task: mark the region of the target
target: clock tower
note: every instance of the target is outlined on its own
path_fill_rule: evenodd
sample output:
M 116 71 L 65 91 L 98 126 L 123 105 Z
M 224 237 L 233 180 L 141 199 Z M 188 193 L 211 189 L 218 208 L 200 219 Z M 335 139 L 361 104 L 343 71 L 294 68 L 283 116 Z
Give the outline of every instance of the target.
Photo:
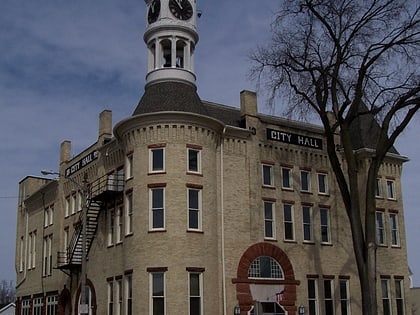
M 194 71 L 194 50 L 199 38 L 196 27 L 197 18 L 196 9 L 196 0 L 145 0 L 147 7 L 147 28 L 144 35 L 144 40 L 148 49 L 148 68 L 146 78 L 146 88 L 151 85 L 162 82 L 176 82 L 188 84 L 195 87 L 196 77 Z

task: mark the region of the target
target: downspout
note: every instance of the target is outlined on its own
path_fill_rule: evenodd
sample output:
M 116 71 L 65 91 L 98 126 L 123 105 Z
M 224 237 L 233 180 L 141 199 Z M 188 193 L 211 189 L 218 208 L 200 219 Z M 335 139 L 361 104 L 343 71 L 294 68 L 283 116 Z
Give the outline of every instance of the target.
M 224 154 L 224 138 L 226 131 L 226 127 L 224 127 L 222 134 L 221 144 L 220 163 L 220 187 L 221 191 L 220 195 L 221 201 L 221 239 L 222 245 L 221 243 L 222 249 L 222 269 L 223 303 L 223 314 L 226 315 L 227 313 L 226 289 L 226 279 L 225 256 L 225 246 L 224 223 L 224 168 L 223 160 Z

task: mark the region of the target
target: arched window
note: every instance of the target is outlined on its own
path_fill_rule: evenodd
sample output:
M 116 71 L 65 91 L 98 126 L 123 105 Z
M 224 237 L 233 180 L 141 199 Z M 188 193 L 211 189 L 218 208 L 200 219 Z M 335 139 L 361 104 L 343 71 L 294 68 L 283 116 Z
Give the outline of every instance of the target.
M 163 56 L 162 65 L 164 67 L 171 67 L 172 58 L 171 43 L 170 39 L 166 39 L 162 40 L 160 44 L 161 44 L 162 58 Z
M 184 65 L 185 59 L 185 48 L 186 44 L 185 41 L 181 40 L 178 40 L 176 44 L 176 67 L 179 68 L 183 68 L 186 66 Z
M 271 257 L 267 256 L 259 256 L 252 262 L 249 268 L 248 273 L 248 278 L 278 279 L 284 279 L 284 275 L 283 271 L 277 261 Z

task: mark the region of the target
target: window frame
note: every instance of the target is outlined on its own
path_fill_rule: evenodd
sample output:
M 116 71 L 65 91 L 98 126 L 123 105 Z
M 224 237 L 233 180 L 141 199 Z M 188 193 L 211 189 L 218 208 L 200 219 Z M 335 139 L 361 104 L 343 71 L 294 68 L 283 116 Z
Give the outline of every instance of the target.
M 404 281 L 405 280 L 397 278 L 399 279 L 394 279 L 395 291 L 395 295 L 396 315 L 404 315 L 406 310 L 405 294 L 404 285 Z
M 390 279 L 385 278 L 381 278 L 380 281 L 381 287 L 381 291 L 382 309 L 383 315 L 392 315 L 391 295 L 390 288 Z
M 133 233 L 133 193 L 132 191 L 128 191 L 125 195 L 125 230 L 125 236 L 134 234 Z
M 203 273 L 201 272 L 190 272 L 192 271 L 188 272 L 188 293 L 189 313 L 191 315 L 199 315 L 204 314 L 203 303 Z M 198 295 L 193 295 L 192 290 L 192 276 L 198 276 Z M 193 310 L 192 309 L 192 299 L 198 300 L 199 302 L 199 311 L 198 313 Z
M 125 164 L 125 179 L 128 180 L 132 178 L 133 178 L 133 164 L 134 160 L 133 157 L 133 153 L 130 153 L 126 155 Z
M 313 219 L 313 207 L 310 205 L 302 205 L 302 233 L 303 241 L 307 243 L 312 243 L 314 242 L 314 238 Z M 309 221 L 305 223 L 305 209 L 308 209 L 308 215 Z M 308 230 L 310 238 L 309 236 L 309 238 L 306 237 L 306 233 Z M 305 228 L 308 227 L 308 229 Z
M 339 283 L 340 301 L 340 305 L 341 315 L 350 315 L 351 313 L 350 298 L 350 294 L 349 279 L 339 279 Z M 344 285 L 344 289 L 343 287 L 342 285 Z
M 166 313 L 166 273 L 162 271 L 163 272 L 150 272 L 149 283 L 149 289 L 150 295 L 149 293 L 150 298 L 149 303 L 150 314 L 155 314 L 154 309 L 154 301 L 158 299 L 158 300 L 162 300 L 163 306 L 162 304 L 163 311 L 163 315 L 167 314 Z M 155 276 L 161 276 L 162 278 L 162 283 L 161 283 L 157 285 L 162 285 L 162 295 L 155 295 Z
M 187 173 L 194 174 L 202 174 L 202 148 L 198 146 L 194 146 L 190 145 L 191 146 L 187 146 Z M 193 152 L 197 153 L 196 154 L 194 158 L 194 160 L 196 163 L 196 169 L 191 167 L 191 158 L 190 154 Z
M 116 236 L 115 243 L 118 244 L 122 243 L 124 235 L 124 227 L 123 223 L 124 219 L 124 208 L 123 204 L 118 204 L 116 207 L 116 214 L 115 219 L 116 217 L 115 224 L 115 234 Z
M 307 170 L 300 170 L 300 188 L 301 192 L 309 193 L 312 191 L 311 182 L 311 171 Z M 305 178 L 306 178 L 307 187 L 304 187 L 303 182 L 304 184 L 303 175 L 304 174 L 306 174 Z
M 391 246 L 394 247 L 399 247 L 401 246 L 400 241 L 400 233 L 399 222 L 398 213 L 390 212 L 389 215 L 389 222 L 390 234 L 390 238 Z
M 281 169 L 281 188 L 284 190 L 293 190 L 293 168 L 289 166 L 282 166 Z
M 116 211 L 115 207 L 113 204 L 109 204 L 107 214 L 108 214 L 107 219 L 107 246 L 113 246 L 116 242 L 116 238 L 115 233 L 116 235 L 115 227 L 116 215 L 115 211 Z
M 165 207 L 166 201 L 165 199 L 166 191 L 165 187 L 161 186 L 157 187 L 149 188 L 149 230 L 152 231 L 164 231 L 165 229 L 166 222 L 165 217 Z M 162 191 L 162 207 L 157 207 L 154 203 L 154 193 L 158 191 Z M 154 226 L 154 220 L 155 218 L 154 213 L 156 211 L 161 211 L 162 226 Z
M 154 146 L 150 146 L 149 149 L 149 174 L 151 174 L 164 173 L 166 168 L 166 162 L 165 164 L 166 156 L 166 146 L 164 145 L 158 145 Z M 155 160 L 159 157 L 157 155 L 156 157 L 157 152 L 162 152 L 162 158 L 161 156 L 162 162 L 161 160 L 162 165 L 155 165 L 159 161 Z
M 333 315 L 335 314 L 335 310 L 334 285 L 334 280 L 332 279 L 323 279 L 324 299 L 324 314 L 327 315 Z
M 376 180 L 375 191 L 375 197 L 378 198 L 382 198 L 383 196 L 382 184 L 382 180 L 379 176 Z
M 386 246 L 387 244 L 386 234 L 385 227 L 385 215 L 384 211 L 376 210 L 375 214 L 376 226 L 376 239 L 377 245 L 382 246 Z M 380 217 L 380 222 L 379 220 Z
M 133 313 L 132 304 L 133 306 L 133 277 L 132 273 L 129 273 L 125 275 L 124 288 L 125 292 L 124 296 L 125 306 L 124 305 L 125 311 L 124 315 L 132 315 Z
M 276 222 L 275 201 L 263 200 L 263 204 L 264 226 L 264 237 L 265 239 L 276 240 Z M 267 232 L 267 227 L 269 226 L 271 230 L 271 237 Z M 267 217 L 267 212 L 268 210 L 271 217 Z
M 190 231 L 202 231 L 202 188 L 198 187 L 187 187 L 187 203 L 188 209 L 187 226 L 187 230 Z M 193 205 L 192 206 L 191 196 L 190 194 L 193 192 L 197 193 L 197 205 Z M 191 216 L 194 212 L 196 215 L 196 221 L 197 227 L 192 227 L 192 223 Z M 196 206 L 196 208 L 192 207 Z
M 283 203 L 283 237 L 284 241 L 295 241 L 295 229 L 294 210 L 294 205 L 290 203 Z M 289 217 L 286 221 L 286 209 L 290 210 L 290 220 Z M 286 235 L 290 232 L 292 233 L 291 238 L 290 235 Z
M 321 172 L 317 172 L 318 193 L 318 194 L 323 195 L 327 195 L 329 194 L 328 175 L 327 173 Z M 323 178 L 323 180 L 322 181 L 319 179 Z M 322 182 L 322 186 L 321 184 Z
M 386 179 L 387 193 L 387 199 L 390 200 L 396 200 L 395 182 L 395 180 L 393 179 Z
M 331 219 L 330 208 L 321 206 L 319 209 L 320 217 L 320 224 L 321 240 L 321 244 L 330 244 L 332 243 L 331 234 Z M 327 221 L 326 224 L 323 221 L 323 212 L 325 212 Z M 326 235 L 328 240 L 324 240 L 324 235 Z M 325 230 L 326 228 L 326 233 L 324 232 Z
M 318 289 L 318 279 L 316 278 L 307 278 L 307 289 L 308 297 L 307 295 L 308 301 L 308 315 L 318 315 L 319 313 L 319 303 L 318 301 L 319 299 L 318 294 L 319 296 Z M 311 292 L 311 287 L 313 287 L 313 292 Z
M 265 187 L 273 188 L 274 186 L 274 168 L 272 164 L 264 163 L 261 164 L 262 176 L 262 186 Z M 268 174 L 267 172 L 268 170 Z
M 114 313 L 114 283 L 113 279 L 111 279 L 107 281 L 107 315 L 113 315 Z

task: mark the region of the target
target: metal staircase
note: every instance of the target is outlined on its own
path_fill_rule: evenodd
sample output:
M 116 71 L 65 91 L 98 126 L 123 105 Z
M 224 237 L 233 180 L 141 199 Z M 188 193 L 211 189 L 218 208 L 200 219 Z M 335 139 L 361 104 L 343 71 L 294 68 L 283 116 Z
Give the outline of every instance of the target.
M 89 187 L 86 198 L 86 250 L 86 255 L 88 255 L 96 234 L 98 226 L 98 219 L 102 209 L 106 202 L 115 198 L 122 194 L 124 187 L 124 173 L 118 173 L 116 174 L 106 175 L 93 182 Z M 70 270 L 80 268 L 82 263 L 83 223 L 83 209 L 79 216 L 78 222 L 75 227 L 73 235 L 65 252 L 58 252 L 57 259 L 57 268 Z

